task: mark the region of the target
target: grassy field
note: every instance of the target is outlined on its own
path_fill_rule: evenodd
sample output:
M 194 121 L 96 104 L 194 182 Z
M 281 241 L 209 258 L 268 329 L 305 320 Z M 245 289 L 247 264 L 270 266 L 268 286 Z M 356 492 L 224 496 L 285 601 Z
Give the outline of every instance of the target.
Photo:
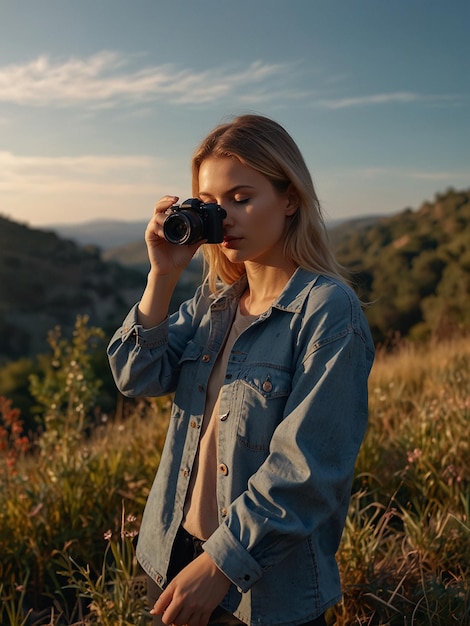
M 0 401 L 0 623 L 5 626 L 90 624 L 136 626 L 148 624 L 141 574 L 135 561 L 134 544 L 143 508 L 159 459 L 168 417 L 169 398 L 122 402 L 113 418 L 98 413 L 93 405 L 96 388 L 88 357 L 89 342 L 96 337 L 81 324 L 71 345 L 56 339 L 48 370 L 32 384 L 44 426 L 42 434 L 33 440 L 23 434 L 21 414 L 4 398 Z M 470 337 L 461 337 L 451 341 L 416 347 L 403 344 L 391 354 L 379 353 L 370 380 L 370 425 L 358 461 L 348 521 L 338 556 L 344 588 L 344 600 L 327 615 L 330 622 L 340 625 L 470 625 L 470 454 L 469 445 L 470 397 Z

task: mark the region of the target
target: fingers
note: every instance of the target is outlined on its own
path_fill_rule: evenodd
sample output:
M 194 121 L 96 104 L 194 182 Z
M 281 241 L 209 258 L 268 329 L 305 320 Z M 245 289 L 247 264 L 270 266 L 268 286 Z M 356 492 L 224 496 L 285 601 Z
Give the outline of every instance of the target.
M 146 233 L 146 239 L 151 240 L 156 236 L 159 238 L 163 238 L 163 231 L 162 227 L 166 217 L 166 211 L 178 201 L 178 197 L 171 195 L 165 195 L 155 204 L 154 213 L 147 226 Z
M 230 586 L 230 581 L 217 567 L 207 554 L 203 553 L 183 569 L 170 583 L 160 596 L 151 612 L 153 614 L 162 614 L 162 622 L 167 625 L 174 624 L 178 626 L 206 626 L 210 618 L 212 612 L 225 596 Z
M 206 626 L 209 621 L 213 608 L 211 605 L 201 607 L 198 596 L 191 595 L 178 587 L 177 581 L 173 580 L 162 593 L 151 610 L 151 615 L 161 615 L 162 622 L 168 626 Z
M 161 618 L 164 624 L 168 626 L 207 626 L 210 618 L 210 613 L 206 614 L 202 612 L 185 607 L 179 612 L 170 611 L 170 610 L 165 611 Z
M 150 612 L 153 615 L 163 614 L 171 602 L 172 600 L 173 592 L 171 583 L 160 595 L 154 605 Z
M 165 195 L 155 204 L 154 214 L 160 213 L 164 212 L 178 201 L 178 197 L 171 195 Z

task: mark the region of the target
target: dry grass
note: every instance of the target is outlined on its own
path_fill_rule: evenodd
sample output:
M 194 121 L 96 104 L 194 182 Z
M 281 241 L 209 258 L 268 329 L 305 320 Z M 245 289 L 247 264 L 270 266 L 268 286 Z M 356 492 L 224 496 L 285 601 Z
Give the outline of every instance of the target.
M 370 426 L 357 463 L 357 476 L 348 520 L 339 556 L 345 589 L 345 600 L 336 610 L 337 624 L 423 624 L 442 625 L 470 623 L 470 531 L 469 524 L 470 502 L 470 450 L 469 433 L 470 411 L 470 336 L 456 340 L 420 346 L 404 344 L 391 354 L 379 353 L 370 378 Z
M 470 400 L 470 336 L 451 341 L 420 347 L 402 344 L 393 354 L 379 353 L 370 380 L 370 425 L 358 459 L 349 516 L 338 556 L 344 587 L 344 599 L 327 617 L 339 625 L 422 625 L 445 626 L 470 624 L 470 530 L 470 471 L 469 438 Z M 90 431 L 70 434 L 73 413 L 61 420 L 58 414 L 50 431 L 33 453 L 19 449 L 12 462 L 11 449 L 22 435 L 17 414 L 4 407 L 4 449 L 0 453 L 2 488 L 0 492 L 0 623 L 10 626 L 90 623 L 140 626 L 147 623 L 132 582 L 138 574 L 132 542 L 160 456 L 168 415 L 168 399 L 126 404 L 114 420 L 103 420 Z M 87 385 L 87 374 L 81 373 L 80 385 Z M 130 531 L 123 528 L 133 519 Z

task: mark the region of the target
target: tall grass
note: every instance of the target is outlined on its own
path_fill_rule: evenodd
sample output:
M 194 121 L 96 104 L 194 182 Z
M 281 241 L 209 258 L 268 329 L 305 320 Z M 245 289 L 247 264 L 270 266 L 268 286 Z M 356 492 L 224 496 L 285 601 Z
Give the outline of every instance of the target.
M 335 610 L 338 624 L 404 624 L 461 625 L 470 623 L 470 443 L 469 434 L 470 412 L 470 337 L 462 337 L 456 340 L 419 346 L 404 343 L 393 354 L 379 353 L 370 378 L 370 425 L 356 465 L 356 477 L 350 509 L 339 557 L 345 592 L 343 602 Z
M 52 355 L 33 384 L 44 431 L 33 441 L 22 430 L 21 417 L 5 398 L 0 404 L 0 623 L 6 626 L 88 624 L 135 626 L 148 623 L 141 573 L 135 559 L 134 542 L 146 498 L 159 460 L 168 418 L 169 398 L 124 403 L 113 418 L 99 414 L 94 404 L 97 388 L 89 363 L 89 354 L 99 347 L 100 333 L 80 320 L 71 343 L 51 335 Z M 379 353 L 370 379 L 370 424 L 358 461 L 349 515 L 338 556 L 344 588 L 344 600 L 327 614 L 331 624 L 348 625 L 470 624 L 470 489 L 469 419 L 470 415 L 470 337 L 419 347 L 404 344 L 392 354 Z
M 4 398 L 0 403 L 0 572 L 0 624 L 69 624 L 100 613 L 98 595 L 84 584 L 85 577 L 104 585 L 102 601 L 111 615 L 112 592 L 125 594 L 123 568 L 131 563 L 129 554 L 118 563 L 117 554 L 133 547 L 128 529 L 123 530 L 122 510 L 126 512 L 126 520 L 136 518 L 136 528 L 160 457 L 165 433 L 168 399 L 145 401 L 120 406 L 119 415 L 112 419 L 97 412 L 93 404 L 98 385 L 89 366 L 91 353 L 96 349 L 105 349 L 99 342 L 102 334 L 79 319 L 72 342 L 64 341 L 56 330 L 50 337 L 52 353 L 43 366 L 43 374 L 33 379 L 32 386 L 41 419 L 42 431 L 27 443 L 18 411 Z M 109 623 L 118 624 L 138 624 L 123 618 Z M 113 576 L 122 583 L 111 592 Z M 133 556 L 132 568 L 137 569 Z

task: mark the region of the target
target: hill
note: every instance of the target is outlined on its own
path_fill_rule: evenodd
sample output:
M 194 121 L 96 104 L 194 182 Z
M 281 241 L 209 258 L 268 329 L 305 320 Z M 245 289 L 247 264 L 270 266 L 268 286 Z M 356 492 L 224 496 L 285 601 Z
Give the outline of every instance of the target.
M 432 334 L 441 336 L 470 328 L 470 192 L 449 190 L 415 210 L 409 208 L 393 216 L 358 218 L 330 226 L 330 236 L 339 259 L 352 273 L 352 277 L 364 302 L 371 304 L 365 309 L 376 341 L 383 342 L 395 334 L 420 339 Z M 142 225 L 127 229 L 129 238 L 125 244 L 102 252 L 95 246 L 82 246 L 53 232 L 30 228 L 0 216 L 0 363 L 16 358 L 35 354 L 43 348 L 48 331 L 58 324 L 70 331 L 78 314 L 89 314 L 91 323 L 111 332 L 122 319 L 127 310 L 139 297 L 145 284 L 148 265 Z M 190 296 L 201 275 L 201 258 L 196 258 L 182 277 L 172 303 L 173 311 L 183 299 Z M 138 229 L 140 234 L 133 244 Z M 110 236 L 112 228 L 105 231 Z
M 104 251 L 126 245 L 133 242 L 138 242 L 142 243 L 147 222 L 143 221 L 101 220 L 95 220 L 83 223 L 52 224 L 47 226 L 48 230 L 54 231 L 61 237 L 73 240 L 78 244 L 84 246 L 91 244 L 98 247 Z
M 406 209 L 399 214 L 370 221 L 359 222 L 353 225 L 345 223 L 332 230 L 331 235 L 338 257 L 342 264 L 353 272 L 353 279 L 357 285 L 362 299 L 370 303 L 367 314 L 375 339 L 382 342 L 393 333 L 417 339 L 430 335 L 444 336 L 470 328 L 470 191 L 456 191 L 451 189 L 443 194 L 438 194 L 433 202 L 425 201 L 418 210 Z
M 137 270 L 104 260 L 98 247 L 80 247 L 75 242 L 61 238 L 53 232 L 34 229 L 0 216 L 0 363 L 16 357 L 36 354 L 46 346 L 47 332 L 59 324 L 65 332 L 72 330 L 77 314 L 87 314 L 90 318 L 90 323 L 106 329 L 117 326 L 130 305 L 137 300 L 145 283 L 145 276 Z
M 149 263 L 146 245 L 143 239 L 105 251 L 103 253 L 103 259 L 108 261 L 117 263 L 135 269 L 147 275 L 149 268 Z M 170 304 L 170 312 L 176 310 L 181 303 L 192 296 L 196 287 L 201 281 L 203 273 L 203 262 L 202 255 L 196 254 L 188 266 L 183 272 L 177 285 Z

